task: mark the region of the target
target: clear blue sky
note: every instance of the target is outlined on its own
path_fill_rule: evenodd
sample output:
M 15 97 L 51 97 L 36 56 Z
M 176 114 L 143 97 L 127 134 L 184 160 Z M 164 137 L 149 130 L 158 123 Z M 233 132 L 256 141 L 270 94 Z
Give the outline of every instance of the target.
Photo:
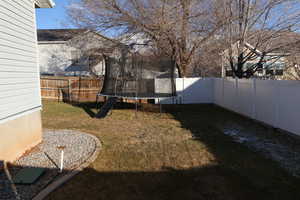
M 36 9 L 37 15 L 37 23 L 38 29 L 52 29 L 67 28 L 66 25 L 68 25 L 70 26 L 67 21 L 67 18 L 65 12 L 65 7 L 68 3 L 68 0 L 55 0 L 56 5 L 54 8 L 48 9 Z

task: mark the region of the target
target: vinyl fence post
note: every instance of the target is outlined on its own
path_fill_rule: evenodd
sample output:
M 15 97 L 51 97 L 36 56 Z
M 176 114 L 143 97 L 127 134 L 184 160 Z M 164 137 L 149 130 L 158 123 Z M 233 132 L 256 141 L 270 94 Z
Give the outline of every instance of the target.
M 279 110 L 280 104 L 280 98 L 281 96 L 280 91 L 281 93 L 280 88 L 280 81 L 276 80 L 274 80 L 275 82 L 274 87 L 277 98 L 273 97 L 272 99 L 276 102 L 274 102 L 275 106 L 275 123 L 272 125 L 276 128 L 281 127 L 279 126 L 280 120 L 279 121 L 280 116 L 280 108 Z
M 235 78 L 235 102 L 234 100 L 235 106 L 233 106 L 233 109 L 235 107 L 237 113 L 238 112 L 239 114 L 239 107 L 240 109 L 239 102 L 240 104 L 239 95 L 238 88 L 239 90 L 238 82 L 239 84 L 238 79 L 239 78 Z
M 256 111 L 256 105 L 257 91 L 256 92 L 257 83 L 255 78 L 251 79 L 253 80 L 252 83 L 252 90 L 253 88 L 252 93 L 253 91 L 252 98 L 252 118 L 255 119 L 256 119 L 257 114 Z
M 225 107 L 224 104 L 224 94 L 225 96 L 224 92 L 225 94 L 224 87 L 225 78 L 223 76 L 222 81 L 222 95 L 221 106 L 224 107 Z
M 182 104 L 184 104 L 184 94 L 185 88 L 184 79 L 185 79 L 183 76 L 182 81 Z

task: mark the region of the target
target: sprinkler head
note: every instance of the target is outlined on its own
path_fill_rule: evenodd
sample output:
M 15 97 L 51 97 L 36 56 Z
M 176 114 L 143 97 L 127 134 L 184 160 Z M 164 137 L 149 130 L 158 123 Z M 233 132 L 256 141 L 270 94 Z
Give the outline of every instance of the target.
M 57 146 L 57 149 L 62 150 L 63 150 L 67 147 L 65 146 Z

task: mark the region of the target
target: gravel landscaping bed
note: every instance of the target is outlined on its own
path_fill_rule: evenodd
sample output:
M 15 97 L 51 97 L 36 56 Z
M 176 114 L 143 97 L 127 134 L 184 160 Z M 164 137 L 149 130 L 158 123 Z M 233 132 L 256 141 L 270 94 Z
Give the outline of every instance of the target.
M 45 169 L 45 173 L 32 185 L 16 185 L 18 193 L 23 200 L 31 199 L 52 182 L 60 178 L 85 164 L 94 155 L 99 151 L 100 143 L 98 139 L 94 136 L 77 131 L 63 130 L 45 130 L 43 136 L 43 142 L 27 153 L 13 164 L 8 167 L 13 178 L 18 172 L 20 170 L 27 167 L 29 168 L 36 167 Z M 11 187 L 3 170 L 0 171 L 0 200 L 17 199 L 11 189 Z M 64 169 L 62 173 L 59 173 L 60 160 L 61 150 L 58 149 L 59 146 L 65 146 L 64 153 Z

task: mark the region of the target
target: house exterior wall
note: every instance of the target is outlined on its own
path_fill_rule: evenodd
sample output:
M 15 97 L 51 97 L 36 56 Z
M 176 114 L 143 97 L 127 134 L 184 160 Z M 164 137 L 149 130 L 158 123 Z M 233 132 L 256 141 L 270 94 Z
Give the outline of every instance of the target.
M 28 150 L 29 150 L 38 144 L 42 141 L 42 129 L 40 111 L 35 111 L 33 112 L 29 112 L 17 117 L 14 119 L 8 120 L 4 123 L 0 123 L 0 160 L 10 161 L 11 162 L 15 160 L 23 154 Z
M 72 59 L 71 52 L 76 50 L 76 49 L 66 45 L 65 42 L 56 43 L 52 43 L 48 42 L 50 43 L 39 43 L 38 47 L 39 51 L 39 61 L 40 69 L 41 73 L 52 73 L 60 71 L 63 71 L 64 69 L 72 64 Z
M 267 65 L 273 66 L 274 68 L 272 69 L 276 68 L 276 65 L 283 64 L 285 65 L 283 69 L 283 75 L 271 75 L 272 79 L 280 80 L 285 79 L 289 79 L 287 80 L 291 79 L 286 77 L 292 73 L 294 73 L 292 71 L 287 69 L 288 63 L 289 63 L 287 57 L 281 56 L 280 54 L 272 53 L 268 53 L 263 59 L 267 62 L 262 63 L 264 64 L 262 71 L 254 73 L 255 77 L 267 78 L 268 76 L 268 70 L 266 66 Z M 227 70 L 231 71 L 231 69 L 229 61 L 230 54 L 229 49 L 226 49 L 222 54 L 222 77 L 226 77 L 226 72 Z M 235 58 L 234 62 L 238 63 L 237 62 L 238 56 L 238 47 L 237 43 L 236 43 L 232 45 L 232 53 L 231 55 Z M 261 57 L 257 54 L 255 58 L 250 60 L 250 58 L 244 65 L 246 68 L 248 63 L 251 67 L 251 65 L 256 64 L 260 61 Z M 243 48 L 244 55 L 249 55 L 253 51 L 246 47 Z
M 78 54 L 82 54 L 89 51 L 89 50 L 94 49 L 105 46 L 101 37 L 96 34 L 91 32 L 82 35 L 78 36 L 68 41 L 56 41 L 52 42 L 52 41 L 46 42 L 48 41 L 43 41 L 39 42 L 39 57 L 40 71 L 43 73 L 51 73 L 62 72 L 66 69 L 72 65 L 72 52 L 77 52 Z M 93 71 L 96 75 L 105 75 L 105 65 L 103 61 L 100 61 L 98 64 L 92 67 Z M 80 75 L 88 75 L 88 70 Z M 89 69 L 89 65 L 85 68 Z M 72 71 L 68 74 L 72 75 Z
M 38 46 L 39 52 L 39 58 L 40 72 L 43 73 L 50 73 L 52 74 L 65 73 L 64 71 L 70 66 L 72 65 L 72 52 L 76 52 L 80 53 L 81 51 L 80 49 L 70 45 L 68 43 L 64 42 L 40 42 Z M 93 71 L 98 75 L 104 75 L 105 73 L 105 67 L 104 62 L 100 62 L 95 66 L 93 67 Z M 69 72 L 69 75 L 72 75 L 72 72 Z M 87 71 L 86 73 L 81 75 L 85 75 L 88 74 Z
M 15 159 L 31 147 L 41 141 L 41 125 L 40 114 L 41 104 L 38 61 L 37 56 L 37 41 L 36 32 L 35 5 L 32 0 L 1 0 L 0 3 L 0 160 L 6 160 L 11 161 Z

